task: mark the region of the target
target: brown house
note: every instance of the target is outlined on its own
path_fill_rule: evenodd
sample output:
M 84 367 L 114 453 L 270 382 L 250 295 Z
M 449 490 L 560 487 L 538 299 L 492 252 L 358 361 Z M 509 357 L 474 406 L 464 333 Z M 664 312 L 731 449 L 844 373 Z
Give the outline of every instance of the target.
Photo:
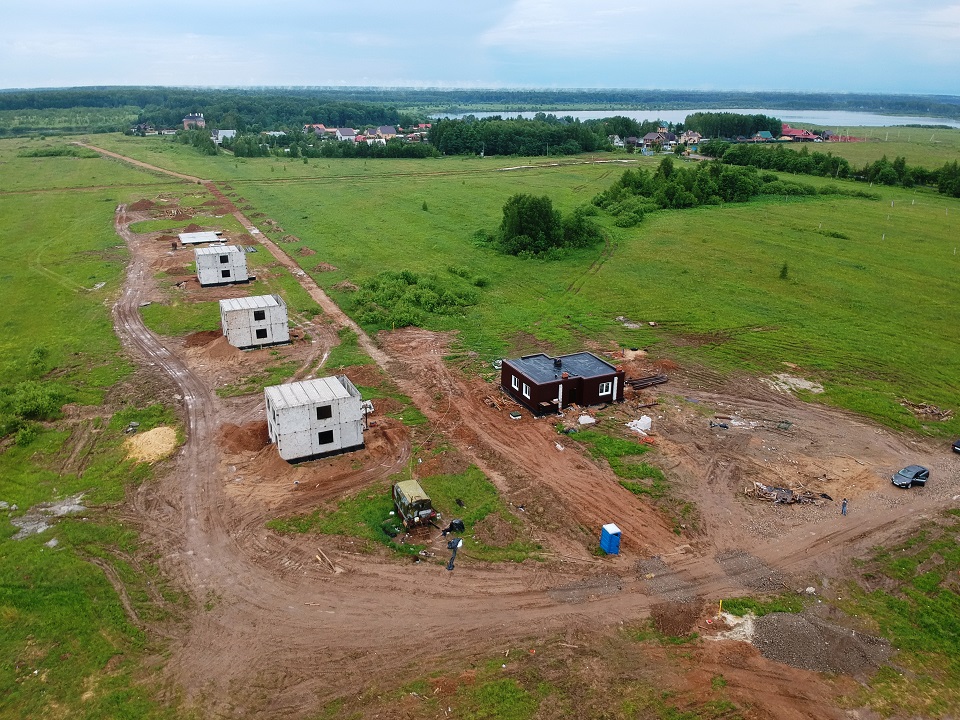
M 183 126 L 185 130 L 205 128 L 205 120 L 202 113 L 192 113 L 187 115 L 183 119 Z
M 501 386 L 508 394 L 536 414 L 554 413 L 570 404 L 589 405 L 624 401 L 624 372 L 589 352 L 580 352 L 553 358 L 541 353 L 503 361 L 501 371 Z

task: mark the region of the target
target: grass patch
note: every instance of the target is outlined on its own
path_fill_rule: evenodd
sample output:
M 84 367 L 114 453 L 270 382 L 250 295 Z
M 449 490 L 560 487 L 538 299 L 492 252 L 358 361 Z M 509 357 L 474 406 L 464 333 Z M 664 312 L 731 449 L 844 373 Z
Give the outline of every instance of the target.
M 287 361 L 268 365 L 258 372 L 245 378 L 234 384 L 228 384 L 216 389 L 216 393 L 219 397 L 226 398 L 256 393 L 262 393 L 265 387 L 281 384 L 294 375 L 300 365 L 295 361 Z
M 946 513 L 939 521 L 926 523 L 906 542 L 890 548 L 877 548 L 870 557 L 857 564 L 858 580 L 844 593 L 841 607 L 848 613 L 869 618 L 899 652 L 892 660 L 890 667 L 882 668 L 871 680 L 867 689 L 849 699 L 853 703 L 862 703 L 884 716 L 901 714 L 928 717 L 947 717 L 960 713 L 960 590 L 955 579 L 960 566 L 960 525 L 955 514 Z
M 326 362 L 327 367 L 341 369 L 354 366 L 373 364 L 373 359 L 360 348 L 357 335 L 351 328 L 345 327 L 340 329 L 338 333 L 340 341 L 338 345 L 332 348 Z
M 780 596 L 763 600 L 744 597 L 724 599 L 722 607 L 724 611 L 736 616 L 741 616 L 752 614 L 757 617 L 776 612 L 785 613 L 798 613 L 803 611 L 805 603 L 801 596 L 793 594 Z
M 176 302 L 170 305 L 159 304 L 155 303 L 140 309 L 141 314 L 146 326 L 155 333 L 166 336 L 181 336 L 203 331 L 219 330 L 220 326 L 220 316 L 219 301 L 187 303 Z
M 420 484 L 433 500 L 434 508 L 441 512 L 445 522 L 455 517 L 463 518 L 466 528 L 461 554 L 486 562 L 509 561 L 518 562 L 535 555 L 540 548 L 529 540 L 519 539 L 502 546 L 487 545 L 472 535 L 473 527 L 494 513 L 515 528 L 518 535 L 523 535 L 523 526 L 499 498 L 495 488 L 477 467 L 472 467 L 463 473 L 455 475 L 433 476 L 419 479 Z M 389 484 L 379 484 L 341 501 L 334 510 L 319 510 L 304 516 L 269 521 L 266 526 L 279 532 L 314 532 L 352 537 L 386 546 L 401 554 L 414 555 L 423 549 L 423 545 L 407 543 L 400 545 L 384 531 L 383 523 L 388 520 L 390 511 L 394 509 Z M 463 501 L 464 508 L 456 504 L 456 497 Z

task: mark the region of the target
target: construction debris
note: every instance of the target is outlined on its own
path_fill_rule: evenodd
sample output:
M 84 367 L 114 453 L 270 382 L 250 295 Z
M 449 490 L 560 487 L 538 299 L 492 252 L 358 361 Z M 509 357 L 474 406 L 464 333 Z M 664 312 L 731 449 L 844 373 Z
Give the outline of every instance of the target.
M 753 487 L 746 487 L 744 492 L 746 496 L 781 504 L 807 504 L 820 505 L 826 500 L 831 500 L 830 496 L 825 493 L 817 493 L 806 489 L 800 486 L 795 490 L 770 486 L 754 480 Z
M 946 421 L 953 417 L 954 411 L 950 409 L 943 409 L 935 405 L 926 403 L 913 403 L 905 399 L 901 399 L 900 404 L 909 409 L 921 420 L 934 421 Z

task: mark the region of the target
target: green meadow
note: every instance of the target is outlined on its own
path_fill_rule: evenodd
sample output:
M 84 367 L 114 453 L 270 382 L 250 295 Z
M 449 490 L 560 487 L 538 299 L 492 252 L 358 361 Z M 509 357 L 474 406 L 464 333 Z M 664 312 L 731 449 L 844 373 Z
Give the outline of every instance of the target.
M 178 422 L 172 410 L 127 396 L 124 387 L 134 371 L 113 332 L 109 308 L 120 291 L 128 253 L 112 229 L 115 205 L 173 187 L 111 161 L 70 157 L 20 158 L 21 140 L 0 140 L 0 220 L 4 241 L 0 245 L 0 286 L 2 292 L 0 356 L 3 372 L 0 414 L 7 437 L 0 444 L 0 500 L 7 504 L 0 516 L 0 717 L 171 717 L 154 700 L 155 689 L 143 674 L 142 658 L 157 651 L 139 623 L 160 621 L 182 602 L 166 585 L 136 536 L 114 513 L 128 487 L 148 479 L 150 467 L 125 460 L 123 427 L 134 420 L 144 429 Z M 86 510 L 77 518 L 64 517 L 42 533 L 13 541 L 17 529 L 12 522 L 38 503 L 61 500 L 81 494 Z M 121 582 L 135 618 L 127 614 L 103 567 Z M 59 408 L 67 402 L 76 405 L 81 418 L 69 422 Z

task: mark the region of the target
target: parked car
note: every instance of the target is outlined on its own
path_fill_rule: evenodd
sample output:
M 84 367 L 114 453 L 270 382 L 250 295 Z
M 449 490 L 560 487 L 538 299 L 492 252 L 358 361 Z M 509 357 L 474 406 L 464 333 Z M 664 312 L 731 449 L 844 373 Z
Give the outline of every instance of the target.
M 960 453 L 960 439 L 957 439 L 957 440 L 953 442 L 952 447 L 953 451 L 959 453 Z
M 393 485 L 392 494 L 394 504 L 403 524 L 408 530 L 438 523 L 441 515 L 433 509 L 431 500 L 416 480 L 408 480 L 399 482 Z
M 929 476 L 929 469 L 918 465 L 911 465 L 902 469 L 892 476 L 892 483 L 898 487 L 907 488 L 917 485 L 924 486 Z

